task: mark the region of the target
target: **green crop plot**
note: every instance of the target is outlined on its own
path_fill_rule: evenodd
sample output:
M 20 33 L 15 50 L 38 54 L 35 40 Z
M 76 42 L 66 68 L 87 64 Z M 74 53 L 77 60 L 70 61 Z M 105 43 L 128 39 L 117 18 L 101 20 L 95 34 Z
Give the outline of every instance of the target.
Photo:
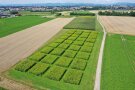
M 101 90 L 134 90 L 135 88 L 135 57 L 134 59 L 135 53 L 135 41 L 134 36 L 128 36 L 120 35 L 108 34 L 107 37 L 106 41 L 104 54 L 103 61 L 102 73 L 101 86 Z
M 20 16 L 22 17 L 8 18 L 0 19 L 1 23 L 0 24 L 0 37 L 3 37 L 16 32 L 20 31 L 33 26 L 39 24 L 44 23 L 42 22 L 46 22 L 53 19 L 49 18 L 43 18 L 39 16 Z
M 62 35 L 52 41 L 41 48 L 25 60 L 21 62 L 14 66 L 14 68 L 10 71 L 10 75 L 13 77 L 22 81 L 25 81 L 25 78 L 35 85 L 32 86 L 35 86 L 40 89 L 40 87 L 45 88 L 49 88 L 53 90 L 93 90 L 94 82 L 93 78 L 95 77 L 96 65 L 97 65 L 98 55 L 99 50 L 102 37 L 102 33 L 97 33 L 96 41 L 92 43 L 86 41 L 89 37 L 93 38 L 93 34 L 90 34 L 95 32 L 97 31 L 79 30 L 65 30 Z M 79 36 L 84 36 L 86 35 L 88 37 L 81 37 Z M 87 43 L 91 43 L 87 45 L 84 44 Z
M 78 29 L 91 30 L 95 30 L 95 19 L 96 21 L 95 16 L 80 16 L 82 17 L 78 17 L 76 18 L 63 28 L 66 29 Z

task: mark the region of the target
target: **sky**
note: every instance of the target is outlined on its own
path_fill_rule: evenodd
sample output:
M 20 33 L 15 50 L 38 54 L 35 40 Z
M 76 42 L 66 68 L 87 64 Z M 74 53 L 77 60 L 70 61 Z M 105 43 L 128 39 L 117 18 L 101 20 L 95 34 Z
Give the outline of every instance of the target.
M 135 3 L 135 0 L 0 0 L 0 4 L 26 4 L 39 3 L 99 3 L 97 4 L 102 3 L 109 3 L 122 2 L 131 2 Z

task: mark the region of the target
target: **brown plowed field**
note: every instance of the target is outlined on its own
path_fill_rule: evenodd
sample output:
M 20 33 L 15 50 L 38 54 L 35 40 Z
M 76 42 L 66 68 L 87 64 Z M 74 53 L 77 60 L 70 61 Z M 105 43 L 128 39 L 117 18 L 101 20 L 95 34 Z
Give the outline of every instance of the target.
M 114 16 L 100 16 L 100 20 L 105 27 L 107 32 L 112 33 L 120 34 L 135 35 L 135 17 L 128 17 Z
M 20 60 L 27 57 L 40 47 L 51 38 L 57 33 L 67 24 L 74 19 L 72 18 L 59 18 L 52 20 L 48 22 L 35 26 L 19 32 L 13 34 L 6 37 L 0 38 L 0 73 L 8 69 L 15 64 Z

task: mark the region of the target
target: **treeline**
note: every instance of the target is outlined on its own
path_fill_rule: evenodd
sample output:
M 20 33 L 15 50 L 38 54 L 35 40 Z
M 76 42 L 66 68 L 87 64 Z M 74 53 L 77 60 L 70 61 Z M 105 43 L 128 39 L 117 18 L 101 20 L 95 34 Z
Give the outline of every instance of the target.
M 87 11 L 73 11 L 75 12 L 71 12 L 70 15 L 74 15 L 83 16 L 95 16 L 95 14 Z
M 128 12 L 123 12 L 111 11 L 106 11 L 102 12 L 104 11 L 99 11 L 98 13 L 99 15 L 112 16 L 135 16 L 135 12 L 132 11 Z

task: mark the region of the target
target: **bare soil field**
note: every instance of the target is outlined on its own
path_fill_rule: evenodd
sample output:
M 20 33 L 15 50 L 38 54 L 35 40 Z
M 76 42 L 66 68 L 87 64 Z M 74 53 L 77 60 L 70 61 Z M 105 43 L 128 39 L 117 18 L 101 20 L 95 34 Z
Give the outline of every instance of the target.
M 105 27 L 107 32 L 112 33 L 120 34 L 135 35 L 135 24 L 134 26 L 135 22 L 135 17 L 127 17 L 113 16 L 100 16 L 100 20 Z
M 62 29 L 63 27 L 71 21 L 74 19 L 72 18 L 58 18 L 53 20 L 52 20 L 46 23 L 45 23 L 38 25 L 35 26 L 27 29 L 10 35 L 6 37 L 0 38 L 0 73 L 4 71 L 9 69 L 9 68 L 15 64 L 20 60 L 29 56 L 30 55 L 39 48 L 46 42 Z

